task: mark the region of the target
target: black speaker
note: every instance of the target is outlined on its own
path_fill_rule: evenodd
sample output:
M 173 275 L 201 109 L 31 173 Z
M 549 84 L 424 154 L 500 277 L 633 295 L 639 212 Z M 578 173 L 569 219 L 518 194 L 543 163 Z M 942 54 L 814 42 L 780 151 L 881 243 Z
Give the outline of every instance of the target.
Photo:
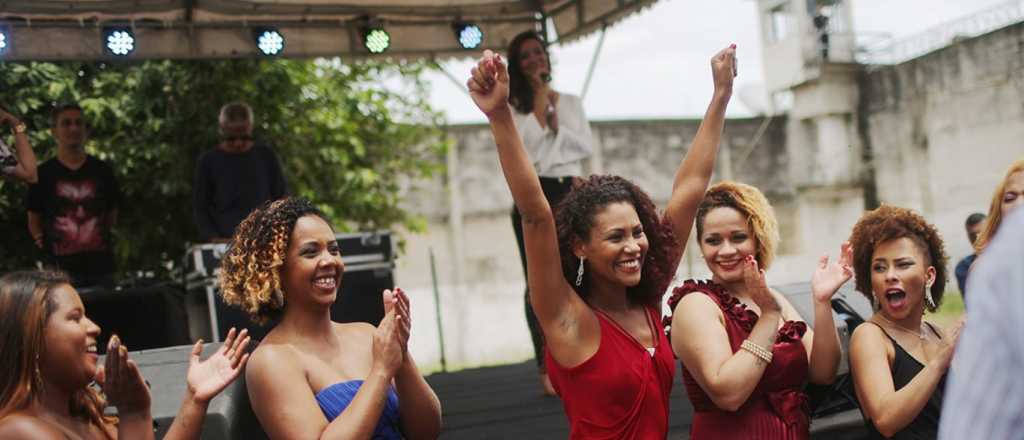
M 178 346 L 161 349 L 132 352 L 130 356 L 139 366 L 144 377 L 150 385 L 151 409 L 156 431 L 156 439 L 162 439 L 167 432 L 184 398 L 186 386 L 186 376 L 191 346 Z M 239 378 L 210 402 L 203 425 L 200 438 L 207 440 L 262 440 L 267 438 L 253 412 L 248 398 L 243 371 Z M 203 359 L 207 357 L 220 347 L 221 343 L 209 343 L 204 346 Z M 251 343 L 250 350 L 255 347 Z
M 337 322 L 367 322 L 376 326 L 383 318 L 382 290 L 394 288 L 393 271 L 389 268 L 366 270 L 346 270 L 343 276 L 336 301 L 331 308 L 331 319 Z M 251 321 L 248 314 L 239 308 L 225 303 L 218 293 L 215 298 L 219 338 L 224 339 L 231 328 L 248 328 L 251 336 L 255 339 L 262 339 L 277 322 L 269 322 L 264 325 L 259 325 Z
M 189 340 L 182 290 L 170 285 L 158 285 L 156 286 L 129 288 L 117 290 L 101 288 L 83 288 L 78 290 L 86 310 L 86 315 L 101 328 L 101 333 L 97 340 L 99 351 L 104 353 L 110 335 L 117 334 L 130 349 L 150 349 L 187 344 Z
M 339 322 L 367 322 L 376 326 L 383 318 L 382 291 L 394 287 L 393 264 L 394 253 L 390 233 L 386 232 L 338 234 L 337 237 L 345 268 L 337 298 L 331 309 L 332 320 Z M 262 339 L 276 323 L 270 322 L 264 325 L 258 325 L 252 322 L 246 313 L 239 308 L 224 303 L 218 292 L 215 299 L 215 306 L 218 332 L 220 340 L 224 339 L 230 328 L 247 328 L 254 339 Z

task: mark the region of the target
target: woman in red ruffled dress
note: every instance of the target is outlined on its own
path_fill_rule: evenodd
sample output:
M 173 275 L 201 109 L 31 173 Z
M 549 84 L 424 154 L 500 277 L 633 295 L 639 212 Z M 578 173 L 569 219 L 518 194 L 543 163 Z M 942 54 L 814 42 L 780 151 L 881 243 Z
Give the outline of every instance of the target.
M 689 280 L 674 290 L 669 302 L 674 311 L 671 320 L 671 344 L 682 365 L 682 373 L 689 397 L 695 409 L 691 434 L 692 439 L 807 439 L 809 435 L 809 409 L 803 387 L 808 381 L 826 385 L 834 380 L 841 356 L 829 299 L 852 274 L 852 253 L 848 243 L 843 245 L 839 261 L 830 263 L 826 254 L 819 261 L 812 280 L 815 324 L 819 331 L 813 332 L 783 295 L 766 287 L 763 269 L 770 265 L 778 238 L 777 225 L 772 209 L 761 192 L 752 186 L 733 182 L 720 182 L 709 189 L 697 211 L 696 224 L 698 244 L 713 279 L 705 281 Z

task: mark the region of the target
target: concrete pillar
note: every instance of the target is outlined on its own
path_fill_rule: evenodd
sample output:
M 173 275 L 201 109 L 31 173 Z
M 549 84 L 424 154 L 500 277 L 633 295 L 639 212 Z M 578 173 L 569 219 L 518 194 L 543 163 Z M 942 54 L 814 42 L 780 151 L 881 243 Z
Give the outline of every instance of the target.
M 453 260 L 450 265 L 453 285 L 460 286 L 464 283 L 462 269 L 466 261 L 465 255 L 463 209 L 461 187 L 461 177 L 458 152 L 460 145 L 456 140 L 447 151 L 446 162 L 448 173 L 447 191 L 448 199 L 448 222 L 449 243 Z

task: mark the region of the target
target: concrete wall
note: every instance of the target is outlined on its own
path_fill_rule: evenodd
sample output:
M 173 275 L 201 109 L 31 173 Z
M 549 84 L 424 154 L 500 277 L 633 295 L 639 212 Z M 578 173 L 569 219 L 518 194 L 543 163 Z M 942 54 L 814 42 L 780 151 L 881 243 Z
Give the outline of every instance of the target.
M 879 199 L 885 203 L 916 209 L 939 228 L 945 240 L 947 251 L 954 262 L 970 252 L 963 228 L 965 217 L 973 212 L 986 212 L 995 187 L 1011 161 L 1024 156 L 1024 34 L 1024 24 L 1018 24 L 976 38 L 959 41 L 948 47 L 902 64 L 868 72 L 862 83 L 862 108 L 866 109 L 869 137 Z

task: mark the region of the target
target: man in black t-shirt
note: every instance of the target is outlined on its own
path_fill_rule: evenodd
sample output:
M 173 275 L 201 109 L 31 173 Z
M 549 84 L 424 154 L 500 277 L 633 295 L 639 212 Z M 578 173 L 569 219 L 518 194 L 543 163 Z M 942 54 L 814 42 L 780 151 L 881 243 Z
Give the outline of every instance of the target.
M 225 105 L 220 111 L 219 126 L 221 141 L 216 147 L 200 155 L 196 168 L 193 191 L 194 214 L 202 240 L 217 242 L 228 242 L 239 223 L 254 210 L 266 202 L 284 197 L 287 190 L 281 167 L 276 156 L 270 148 L 252 137 L 253 119 L 251 108 L 246 103 L 236 102 Z
M 45 162 L 38 169 L 38 182 L 30 187 L 26 200 L 29 231 L 38 247 L 42 249 L 52 264 L 69 273 L 76 287 L 109 286 L 113 285 L 114 262 L 111 229 L 116 222 L 121 193 L 112 169 L 107 163 L 85 152 L 87 129 L 81 109 L 77 104 L 65 104 L 55 108 L 51 114 L 52 132 L 57 142 L 58 150 L 56 157 Z

